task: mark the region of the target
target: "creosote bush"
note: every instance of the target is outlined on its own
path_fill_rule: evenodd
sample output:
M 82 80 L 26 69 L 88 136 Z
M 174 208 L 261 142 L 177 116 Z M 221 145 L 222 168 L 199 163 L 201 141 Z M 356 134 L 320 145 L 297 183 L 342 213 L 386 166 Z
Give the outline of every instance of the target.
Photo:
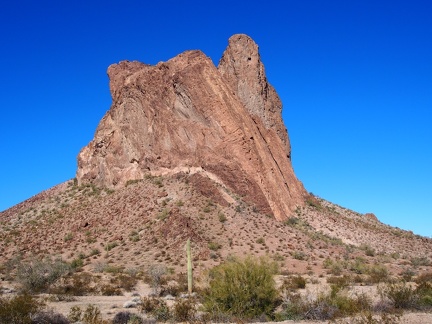
M 291 276 L 287 278 L 284 278 L 282 285 L 280 289 L 283 291 L 285 290 L 289 290 L 304 289 L 306 286 L 306 279 L 299 275 L 295 276 Z
M 172 314 L 167 304 L 164 300 L 158 298 L 150 297 L 142 297 L 141 300 L 141 304 L 139 308 L 141 312 L 145 313 L 145 314 L 153 316 L 157 321 L 161 321 L 165 322 L 171 319 L 172 318 Z
M 35 259 L 27 262 L 20 263 L 17 267 L 17 280 L 21 285 L 23 290 L 33 293 L 46 291 L 47 289 L 61 277 L 71 271 L 71 266 L 67 263 L 58 258 L 57 259 L 46 258 L 42 260 Z
M 277 314 L 277 318 L 281 320 L 329 320 L 344 316 L 351 316 L 363 311 L 369 311 L 372 306 L 371 300 L 364 294 L 359 294 L 354 296 L 350 296 L 340 287 L 336 285 L 331 285 L 331 291 L 328 293 L 321 293 L 314 297 L 309 295 L 303 296 L 297 293 L 286 291 L 282 298 L 283 299 L 281 312 Z
M 81 322 L 84 324 L 108 324 L 108 322 L 102 319 L 102 316 L 100 311 L 98 307 L 94 305 L 90 304 L 89 304 L 83 312 L 79 306 L 73 306 L 70 311 L 68 315 L 68 319 L 72 322 Z
M 75 296 L 83 296 L 89 294 L 95 293 L 96 290 L 95 287 L 96 284 L 95 279 L 90 273 L 84 272 L 79 273 L 75 273 L 65 277 L 57 284 L 48 291 L 53 294 Z
M 153 293 L 157 295 L 159 294 L 161 290 L 161 286 L 165 283 L 165 276 L 167 273 L 167 269 L 165 265 L 161 265 L 155 264 L 156 265 L 151 265 L 147 272 L 147 278 L 145 278 L 150 284 L 153 290 Z
M 32 315 L 42 311 L 44 305 L 40 302 L 34 297 L 28 294 L 24 294 L 9 298 L 0 298 L 0 323 L 21 323 L 23 324 L 32 323 Z
M 382 299 L 389 302 L 391 306 L 397 309 L 405 309 L 428 310 L 432 309 L 432 283 L 427 282 L 423 282 L 419 284 L 415 287 L 404 282 L 402 283 L 392 283 L 380 288 L 380 294 Z
M 196 301 L 192 298 L 179 298 L 181 299 L 177 299 L 174 305 L 173 310 L 173 318 L 175 322 L 193 322 L 195 319 L 197 310 Z
M 277 272 L 277 263 L 264 258 L 256 259 L 249 257 L 243 259 L 235 259 L 221 264 L 212 269 L 209 274 L 209 286 L 204 292 L 204 307 L 210 314 L 223 313 L 235 317 L 250 319 L 257 318 L 263 314 L 268 316 L 272 316 L 278 298 L 278 294 L 273 277 Z

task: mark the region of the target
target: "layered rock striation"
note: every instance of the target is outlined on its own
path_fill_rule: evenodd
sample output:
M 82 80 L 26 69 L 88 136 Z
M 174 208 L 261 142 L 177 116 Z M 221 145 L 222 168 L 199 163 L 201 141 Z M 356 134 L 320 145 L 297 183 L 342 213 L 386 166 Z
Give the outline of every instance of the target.
M 253 204 L 263 212 L 272 213 L 277 220 L 285 220 L 298 205 L 302 205 L 306 194 L 302 184 L 297 179 L 292 168 L 289 138 L 281 117 L 282 104 L 275 90 L 267 81 L 257 46 L 252 39 L 245 35 L 239 34 L 231 37 L 217 68 L 202 51 L 187 51 L 165 62 L 152 66 L 137 62 L 123 61 L 108 68 L 112 105 L 97 127 L 95 137 L 78 155 L 77 179 L 80 184 L 89 182 L 108 187 L 121 187 L 129 180 L 142 178 L 147 174 L 156 175 L 173 174 L 183 172 L 211 179 L 216 188 L 229 203 L 228 189 Z

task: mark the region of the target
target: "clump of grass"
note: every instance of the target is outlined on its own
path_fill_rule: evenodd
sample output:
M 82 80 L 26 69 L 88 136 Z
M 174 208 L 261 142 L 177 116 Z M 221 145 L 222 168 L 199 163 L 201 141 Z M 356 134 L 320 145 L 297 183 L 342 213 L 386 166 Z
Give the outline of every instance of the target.
M 363 250 L 364 250 L 366 256 L 374 257 L 376 253 L 375 249 L 374 249 L 368 245 L 366 245 L 364 244 L 359 247 Z
M 169 217 L 169 216 L 171 212 L 172 211 L 168 208 L 164 208 L 158 215 L 158 219 L 162 220 L 162 221 Z
M 307 254 L 302 251 L 295 251 L 291 252 L 292 257 L 297 260 L 307 260 L 308 258 Z
M 111 242 L 107 243 L 106 247 L 105 248 L 105 249 L 107 252 L 112 250 L 114 248 L 118 246 L 118 242 L 116 241 Z
M 219 250 L 222 246 L 220 243 L 214 242 L 212 241 L 208 243 L 208 248 L 213 251 Z
M 64 241 L 67 242 L 72 240 L 73 238 L 73 234 L 69 232 L 70 233 L 67 233 L 64 237 Z
M 138 242 L 140 240 L 140 236 L 138 232 L 134 230 L 129 234 L 129 240 L 133 242 Z
M 222 223 L 226 222 L 227 220 L 226 216 L 225 215 L 221 210 L 218 214 L 219 221 Z

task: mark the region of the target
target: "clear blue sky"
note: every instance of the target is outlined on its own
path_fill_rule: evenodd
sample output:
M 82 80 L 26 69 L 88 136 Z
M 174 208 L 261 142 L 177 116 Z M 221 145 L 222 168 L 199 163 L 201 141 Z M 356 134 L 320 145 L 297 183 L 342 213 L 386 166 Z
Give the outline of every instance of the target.
M 366 0 L 322 1 L 162 1 L 4 1 L 0 7 L 0 101 L 2 115 L 0 133 L 0 211 L 75 176 L 77 154 L 92 138 L 99 121 L 111 105 L 106 70 L 109 65 L 124 60 L 137 60 L 152 64 L 166 60 L 187 49 L 201 49 L 217 63 L 232 33 L 247 33 L 258 43 L 269 80 L 277 90 L 284 104 L 283 117 L 288 128 L 293 150 L 292 155 L 296 174 L 310 192 L 343 206 L 362 212 L 374 212 L 382 222 L 432 237 L 432 170 L 432 1 L 370 1 Z

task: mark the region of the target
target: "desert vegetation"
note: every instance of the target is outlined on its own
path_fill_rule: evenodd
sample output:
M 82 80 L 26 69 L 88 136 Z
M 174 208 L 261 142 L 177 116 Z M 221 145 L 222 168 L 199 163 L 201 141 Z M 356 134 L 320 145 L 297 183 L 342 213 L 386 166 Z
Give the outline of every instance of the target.
M 129 183 L 122 189 L 110 190 L 91 185 L 78 186 L 73 180 L 1 214 L 0 231 L 0 293 L 0 323 L 72 323 L 78 321 L 85 323 L 143 323 L 160 321 L 179 322 L 217 322 L 303 320 L 332 321 L 338 323 L 395 323 L 407 313 L 416 312 L 426 313 L 431 311 L 432 259 L 430 239 L 419 237 L 399 229 L 392 228 L 314 196 L 284 222 L 278 222 L 270 215 L 262 213 L 251 203 L 223 188 L 224 194 L 232 198 L 232 204 L 221 205 L 213 196 L 203 196 L 185 174 L 173 177 L 151 176 Z M 185 245 L 189 237 L 191 242 L 191 258 L 193 265 L 193 293 L 188 294 L 187 263 Z
M 202 274 L 193 293 L 188 293 L 187 277 L 185 273 L 176 273 L 162 265 L 154 264 L 145 271 L 132 273 L 121 270 L 114 273 L 107 272 L 105 278 L 93 273 L 77 272 L 64 261 L 47 259 L 22 264 L 18 261 L 16 274 L 20 290 L 0 297 L 0 323 L 71 323 L 80 322 L 88 324 L 111 323 L 186 322 L 219 322 L 303 320 L 330 321 L 337 323 L 357 323 L 398 323 L 404 311 L 417 311 L 430 312 L 432 308 L 432 271 L 415 276 L 408 282 L 402 278 L 386 276 L 384 280 L 374 281 L 360 281 L 353 275 L 332 275 L 326 279 L 308 275 L 282 273 L 277 262 L 267 257 L 248 256 L 244 258 L 232 257 Z M 128 292 L 133 298 L 117 311 L 111 313 L 111 320 L 104 318 L 98 306 L 92 303 L 80 306 L 72 304 L 80 296 L 89 294 L 96 302 L 99 296 L 124 295 Z M 72 303 L 66 315 L 55 310 L 57 303 Z M 138 294 L 136 287 L 139 282 L 150 287 L 146 294 Z M 20 271 L 32 268 L 31 274 L 26 281 Z

